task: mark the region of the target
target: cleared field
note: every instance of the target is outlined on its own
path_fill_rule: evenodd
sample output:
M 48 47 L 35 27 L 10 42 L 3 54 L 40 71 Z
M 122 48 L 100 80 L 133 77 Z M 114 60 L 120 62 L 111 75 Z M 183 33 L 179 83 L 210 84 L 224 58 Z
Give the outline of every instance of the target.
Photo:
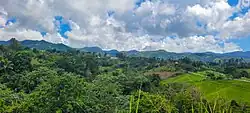
M 223 98 L 230 101 L 231 100 L 235 100 L 239 102 L 246 102 L 250 103 L 250 82 L 246 81 L 238 80 L 221 80 L 217 81 L 209 80 L 203 80 L 205 79 L 204 72 L 200 72 L 198 73 L 186 74 L 182 75 L 162 81 L 162 84 L 175 83 L 187 83 L 191 85 L 196 86 L 207 99 L 210 100 L 221 98 Z
M 188 83 L 200 81 L 204 80 L 206 77 L 205 77 L 203 72 L 201 72 L 197 73 L 185 74 L 170 78 L 167 78 L 169 79 L 163 81 L 162 83 L 164 84 L 169 83 Z
M 175 72 L 148 72 L 144 74 L 147 75 L 157 75 L 162 79 L 166 79 L 175 75 L 177 73 Z
M 248 82 L 241 81 L 237 80 L 224 80 L 220 81 L 207 81 L 197 82 L 193 83 L 203 94 L 207 99 L 212 100 L 218 98 L 223 98 L 229 100 L 235 100 L 239 102 L 246 102 L 250 103 L 250 83 Z

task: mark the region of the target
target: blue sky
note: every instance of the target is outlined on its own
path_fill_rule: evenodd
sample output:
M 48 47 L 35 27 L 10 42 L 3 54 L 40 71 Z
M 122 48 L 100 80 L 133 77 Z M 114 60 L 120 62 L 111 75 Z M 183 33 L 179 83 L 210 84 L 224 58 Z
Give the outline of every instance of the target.
M 231 40 L 234 42 L 240 45 L 241 48 L 245 51 L 250 51 L 250 43 L 249 45 L 250 41 L 250 36 L 244 38 Z M 242 8 L 240 11 L 233 13 L 231 17 L 230 18 L 230 19 L 234 19 L 238 17 L 238 16 L 245 15 L 247 13 L 248 13 L 250 7 L 244 7 L 246 8 Z M 229 5 L 234 6 L 232 7 L 237 7 L 238 3 L 239 5 L 240 0 L 228 0 Z
M 67 39 L 69 37 L 65 35 L 66 32 L 70 32 L 72 30 L 68 22 L 61 16 L 55 16 L 55 23 L 57 27 L 58 30 L 57 30 L 59 34 L 63 37 Z
M 75 0 L 70 1 L 66 0 L 57 1 L 41 0 L 28 3 L 16 0 L 10 0 L 6 1 L 0 1 L 0 16 L 4 18 L 0 22 L 5 25 L 0 27 L 0 40 L 6 40 L 14 36 L 18 39 L 22 40 L 26 39 L 35 40 L 44 40 L 55 43 L 62 43 L 74 47 L 97 46 L 106 49 L 129 50 L 153 50 L 162 49 L 173 52 L 217 52 L 250 51 L 250 28 L 250 17 L 249 10 L 250 6 L 245 6 L 239 5 L 241 0 L 191 0 L 187 1 L 179 0 L 125 0 L 117 2 L 117 0 L 109 0 L 105 1 L 97 0 L 90 1 L 86 0 L 79 1 Z M 20 5 L 14 4 L 18 1 Z
M 244 51 L 250 51 L 250 37 L 246 37 L 248 38 L 237 39 L 231 40 L 237 44 L 239 44 L 241 48 L 243 48 Z
M 240 0 L 228 0 L 229 5 L 233 6 L 237 6 L 239 1 Z

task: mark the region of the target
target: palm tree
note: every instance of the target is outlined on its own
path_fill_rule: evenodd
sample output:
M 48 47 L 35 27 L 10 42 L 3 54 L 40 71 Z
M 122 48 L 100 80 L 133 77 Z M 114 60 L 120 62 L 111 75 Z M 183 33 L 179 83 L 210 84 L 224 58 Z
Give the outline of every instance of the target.
M 8 69 L 9 70 L 12 70 L 13 69 L 13 65 L 11 61 L 9 61 L 6 59 L 0 56 L 0 72 L 2 73 L 6 73 Z

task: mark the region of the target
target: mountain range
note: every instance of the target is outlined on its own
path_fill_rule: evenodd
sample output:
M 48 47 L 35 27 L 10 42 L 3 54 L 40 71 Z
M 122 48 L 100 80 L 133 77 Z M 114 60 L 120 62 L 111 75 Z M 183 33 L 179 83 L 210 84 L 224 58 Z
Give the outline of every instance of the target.
M 135 50 L 127 51 L 123 51 L 111 50 L 107 51 L 102 49 L 98 47 L 85 47 L 83 48 L 78 48 L 76 49 L 85 52 L 93 52 L 98 53 L 107 54 L 111 56 L 115 56 L 119 53 L 123 53 L 128 56 L 137 57 L 158 58 L 167 59 L 171 58 L 172 59 L 177 59 L 185 57 L 188 57 L 195 60 L 206 61 L 213 61 L 219 59 L 238 58 L 243 58 L 248 61 L 250 61 L 250 51 L 245 51 L 247 52 L 240 51 L 228 53 L 222 53 L 224 54 L 208 52 L 202 53 L 180 53 L 168 52 L 164 50 L 152 51 L 139 51 Z M 20 44 L 26 47 L 39 49 L 40 50 L 48 50 L 55 49 L 59 51 L 66 51 L 71 50 L 76 48 L 72 48 L 63 44 L 56 44 L 48 42 L 43 40 L 39 41 L 29 40 L 23 40 L 25 41 L 20 41 Z M 0 45 L 7 45 L 11 43 L 10 39 L 9 41 L 0 41 Z
M 55 49 L 59 51 L 67 51 L 73 49 L 63 44 L 56 44 L 48 42 L 43 40 L 39 41 L 31 40 L 23 40 L 25 41 L 20 41 L 19 43 L 24 46 L 30 48 L 35 48 L 41 50 L 50 50 Z M 11 41 L 12 40 L 14 40 L 16 39 L 12 39 L 7 41 L 0 41 L 0 45 L 7 45 L 11 44 Z

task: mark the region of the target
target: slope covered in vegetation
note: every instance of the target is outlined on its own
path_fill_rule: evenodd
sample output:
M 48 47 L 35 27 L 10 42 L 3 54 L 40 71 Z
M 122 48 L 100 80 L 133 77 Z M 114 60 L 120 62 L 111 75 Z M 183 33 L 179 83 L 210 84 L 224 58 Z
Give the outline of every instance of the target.
M 217 112 L 226 113 L 248 112 L 249 105 L 244 102 L 249 102 L 249 98 L 246 97 L 248 84 L 243 81 L 224 81 L 231 79 L 249 78 L 249 74 L 243 69 L 250 69 L 250 64 L 240 59 L 232 59 L 221 62 L 209 62 L 193 61 L 188 58 L 176 60 L 170 59 L 166 60 L 157 58 L 127 57 L 122 54 L 118 54 L 117 57 L 109 57 L 104 54 L 92 53 L 87 53 L 72 49 L 68 51 L 44 50 L 31 49 L 21 46 L 16 40 L 12 40 L 8 46 L 0 46 L 0 113 L 56 113 L 54 112 L 62 113 L 157 113 L 159 112 L 164 113 L 203 113 Z M 226 93 L 235 93 L 228 99 L 220 99 L 211 101 L 211 98 L 215 96 L 212 89 L 217 86 L 213 84 L 207 86 L 209 81 L 202 82 L 204 79 L 220 83 L 219 87 L 228 87 L 234 84 Z M 161 79 L 155 71 L 166 71 L 164 67 L 169 67 L 170 71 L 179 72 L 175 74 L 176 78 L 164 78 L 172 83 Z M 195 84 L 191 87 L 186 83 Z M 237 99 L 236 92 L 239 92 Z M 223 95 L 223 91 L 218 93 Z M 225 82 L 219 82 L 218 79 Z M 178 75 L 182 73 L 185 75 Z M 213 70 L 212 72 L 207 70 Z
M 249 90 L 250 84 L 250 82 L 245 81 L 241 80 L 233 80 L 229 79 L 227 80 L 223 79 L 219 80 L 211 80 L 211 79 L 207 77 L 206 72 L 199 72 L 197 73 L 185 74 L 175 77 L 170 78 L 166 80 L 162 81 L 162 84 L 176 83 L 183 83 L 191 86 L 195 86 L 208 100 L 214 100 L 219 98 L 223 98 L 228 101 L 235 100 L 239 101 L 240 102 L 250 102 L 250 96 L 249 98 L 250 92 L 250 88 Z M 217 73 L 217 76 L 225 76 L 223 75 L 218 75 L 221 73 Z

